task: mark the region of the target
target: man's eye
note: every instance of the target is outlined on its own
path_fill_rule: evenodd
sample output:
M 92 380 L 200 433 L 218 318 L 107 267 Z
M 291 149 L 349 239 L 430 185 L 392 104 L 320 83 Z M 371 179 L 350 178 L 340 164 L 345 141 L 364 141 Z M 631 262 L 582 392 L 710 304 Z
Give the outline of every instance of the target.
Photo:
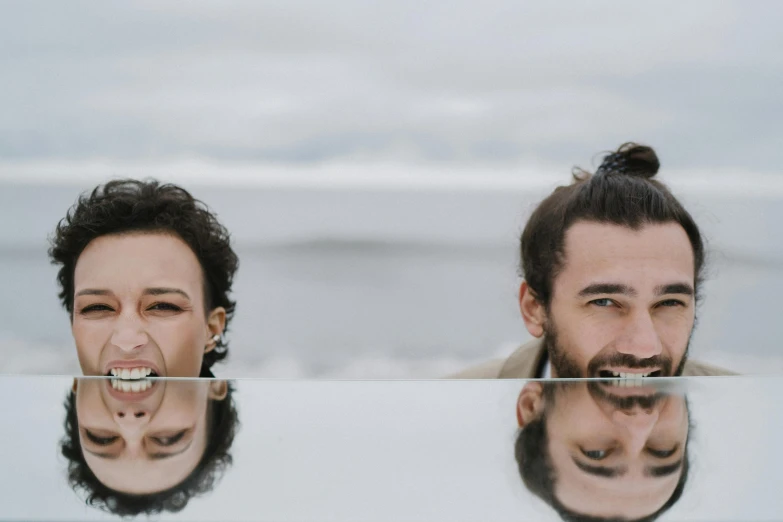
M 679 300 L 675 299 L 668 299 L 670 300 L 666 300 L 659 303 L 659 306 L 668 307 L 686 306 L 685 305 L 685 303 Z
M 603 298 L 601 299 L 597 299 L 590 302 L 590 303 L 600 307 L 608 307 L 613 305 L 614 304 L 612 300 L 607 298 Z
M 173 445 L 182 440 L 185 435 L 187 430 L 184 430 L 171 436 L 165 437 L 152 437 L 150 438 L 159 445 L 164 446 L 169 446 Z
M 672 456 L 676 452 L 679 447 L 676 446 L 670 450 L 659 450 L 651 448 L 647 448 L 647 452 L 654 457 L 661 459 L 665 459 Z
M 608 450 L 588 450 L 580 449 L 584 456 L 592 460 L 602 460 L 608 456 L 609 452 Z
M 81 309 L 80 313 L 84 314 L 96 312 L 114 311 L 110 306 L 103 304 L 92 304 L 94 305 L 89 305 Z
M 176 305 L 170 303 L 160 302 L 161 303 L 156 303 L 149 307 L 148 310 L 170 311 L 177 312 L 182 311 L 182 308 Z

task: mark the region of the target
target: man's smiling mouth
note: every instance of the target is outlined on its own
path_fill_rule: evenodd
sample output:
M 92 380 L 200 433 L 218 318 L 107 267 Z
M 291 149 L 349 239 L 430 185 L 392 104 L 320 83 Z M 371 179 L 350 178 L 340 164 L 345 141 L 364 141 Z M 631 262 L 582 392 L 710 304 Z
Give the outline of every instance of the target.
M 645 385 L 644 380 L 661 376 L 661 370 L 656 370 L 644 372 L 634 372 L 607 370 L 602 370 L 597 373 L 600 378 L 607 379 L 612 386 L 621 387 L 640 387 Z

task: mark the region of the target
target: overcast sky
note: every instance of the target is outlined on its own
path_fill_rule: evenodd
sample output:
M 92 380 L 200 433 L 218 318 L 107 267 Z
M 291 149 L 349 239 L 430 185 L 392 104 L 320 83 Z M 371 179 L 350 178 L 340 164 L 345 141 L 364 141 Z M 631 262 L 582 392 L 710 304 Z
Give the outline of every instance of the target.
M 526 2 L 515 1 L 383 2 L 337 1 L 189 2 L 27 1 L 0 2 L 0 162 L 167 161 L 187 159 L 304 165 L 344 162 L 493 166 L 545 163 L 590 166 L 595 154 L 630 140 L 645 141 L 658 149 L 664 168 L 738 168 L 774 173 L 783 162 L 783 30 L 783 2 Z

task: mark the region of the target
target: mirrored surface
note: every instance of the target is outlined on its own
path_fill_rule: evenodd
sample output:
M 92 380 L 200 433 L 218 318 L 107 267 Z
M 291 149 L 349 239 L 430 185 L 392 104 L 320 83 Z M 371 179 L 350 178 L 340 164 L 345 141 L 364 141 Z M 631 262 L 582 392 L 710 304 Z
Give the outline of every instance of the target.
M 0 480 L 5 499 L 0 510 L 1 520 L 94 520 L 146 512 L 163 519 L 200 520 L 560 520 L 584 515 L 613 520 L 777 520 L 783 509 L 778 477 L 783 458 L 779 445 L 783 424 L 778 398 L 783 394 L 783 379 L 736 377 L 657 379 L 654 386 L 631 381 L 366 381 L 150 380 L 129 391 L 110 378 L 0 377 L 5 404 L 0 437 L 4 465 Z

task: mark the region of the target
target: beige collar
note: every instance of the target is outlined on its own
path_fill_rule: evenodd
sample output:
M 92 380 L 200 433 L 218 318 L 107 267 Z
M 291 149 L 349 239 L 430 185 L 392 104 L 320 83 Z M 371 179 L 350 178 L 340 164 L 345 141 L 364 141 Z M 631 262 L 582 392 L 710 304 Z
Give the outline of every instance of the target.
M 545 352 L 542 340 L 537 338 L 530 341 L 524 344 L 509 356 L 503 365 L 498 376 L 500 378 L 519 378 L 532 379 L 538 377 L 537 372 Z

